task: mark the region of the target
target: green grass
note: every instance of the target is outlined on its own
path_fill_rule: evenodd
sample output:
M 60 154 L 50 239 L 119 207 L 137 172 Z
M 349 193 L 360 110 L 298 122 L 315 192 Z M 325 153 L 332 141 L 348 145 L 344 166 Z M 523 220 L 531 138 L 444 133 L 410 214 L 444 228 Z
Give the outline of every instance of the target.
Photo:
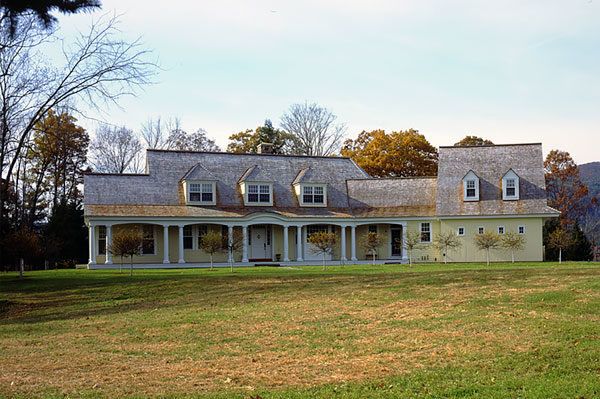
M 27 272 L 23 281 L 14 273 L 0 274 L 0 397 L 118 397 L 315 398 L 462 397 L 483 398 L 596 397 L 600 395 L 600 269 L 595 263 L 569 263 L 560 265 L 548 263 L 419 265 L 333 266 L 322 272 L 319 265 L 294 270 L 278 268 L 237 268 L 233 274 L 226 269 L 135 270 L 133 278 L 115 271 L 66 270 Z

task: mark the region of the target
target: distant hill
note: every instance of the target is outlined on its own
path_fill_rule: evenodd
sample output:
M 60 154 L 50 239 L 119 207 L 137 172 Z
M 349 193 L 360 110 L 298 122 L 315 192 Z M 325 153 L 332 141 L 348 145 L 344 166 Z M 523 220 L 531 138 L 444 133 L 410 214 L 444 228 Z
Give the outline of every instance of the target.
M 589 193 L 588 197 L 591 198 L 596 197 L 600 200 L 600 162 L 592 162 L 589 163 L 578 165 L 580 174 L 581 181 L 588 187 Z M 596 207 L 596 209 L 588 214 L 584 219 L 580 221 L 582 228 L 588 237 L 589 238 L 600 244 L 600 207 Z

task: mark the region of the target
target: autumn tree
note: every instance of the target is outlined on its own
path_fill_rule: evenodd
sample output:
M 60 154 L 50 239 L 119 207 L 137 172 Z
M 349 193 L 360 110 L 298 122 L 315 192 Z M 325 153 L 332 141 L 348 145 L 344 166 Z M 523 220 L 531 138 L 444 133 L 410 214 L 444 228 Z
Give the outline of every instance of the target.
M 383 130 L 365 131 L 361 132 L 355 141 L 350 139 L 345 141 L 340 154 L 351 158 L 368 173 L 372 176 L 380 177 L 437 176 L 438 150 L 430 144 L 423 135 L 416 130 L 411 130 L 387 133 Z
M 331 255 L 335 249 L 337 241 L 337 237 L 335 233 L 331 233 L 323 231 L 319 231 L 311 234 L 307 237 L 307 242 L 313 245 L 310 249 L 313 253 L 322 255 L 323 265 L 323 270 L 326 270 L 326 255 Z
M 507 250 L 511 251 L 511 258 L 513 264 L 514 262 L 514 253 L 521 250 L 525 247 L 526 241 L 524 234 L 518 234 L 511 231 L 503 235 L 501 239 L 501 246 Z
M 58 114 L 51 109 L 46 116 L 35 125 L 33 141 L 27 152 L 26 156 L 30 162 L 29 177 L 32 188 L 31 192 L 25 193 L 30 213 L 29 220 L 31 228 L 36 219 L 34 213 L 37 209 L 38 200 L 46 191 L 50 203 L 54 209 L 62 199 L 79 203 L 81 194 L 78 187 L 83 183 L 83 173 L 87 158 L 86 156 L 89 144 L 89 137 L 84 129 L 80 126 L 76 125 L 77 119 L 66 112 Z
M 553 207 L 561 212 L 559 218 L 560 226 L 570 231 L 578 218 L 585 215 L 590 210 L 598 205 L 598 199 L 594 197 L 590 199 L 585 197 L 588 195 L 588 188 L 580 179 L 578 167 L 567 151 L 552 150 L 548 155 L 544 163 L 546 188 L 549 204 Z
M 456 146 L 474 146 L 491 145 L 495 144 L 492 141 L 475 136 L 473 136 L 467 135 L 467 136 L 458 142 L 453 145 Z
M 208 137 L 207 132 L 201 128 L 195 132 L 190 134 L 181 129 L 175 129 L 170 132 L 168 138 L 167 137 L 166 149 L 172 150 L 191 151 L 219 152 L 220 148 L 216 145 L 215 140 Z
M 559 253 L 558 258 L 560 265 L 562 262 L 562 251 L 573 243 L 572 239 L 568 231 L 562 228 L 556 228 L 553 232 L 549 234 L 548 240 L 548 244 L 553 248 L 558 249 Z
M 490 250 L 499 248 L 501 245 L 501 240 L 500 236 L 496 233 L 492 231 L 487 231 L 480 234 L 475 234 L 473 241 L 477 249 L 487 252 L 486 253 L 487 266 L 491 265 L 490 264 Z
M 130 257 L 130 276 L 133 276 L 133 256 L 140 255 L 142 249 L 143 237 L 139 229 L 130 228 L 117 231 L 112 237 L 111 243 L 107 249 L 114 257 L 121 257 L 121 264 L 123 257 L 128 256 Z
M 459 248 L 463 245 L 461 241 L 453 231 L 449 231 L 445 233 L 443 232 L 435 235 L 433 242 L 435 248 L 443 251 L 444 263 L 447 264 L 447 255 L 449 250 L 454 250 Z
M 213 230 L 211 230 L 201 236 L 198 244 L 199 248 L 210 256 L 211 270 L 213 270 L 214 263 L 213 261 L 214 255 L 224 250 L 223 242 L 224 244 L 224 239 L 222 234 Z
M 367 253 L 372 255 L 373 265 L 375 265 L 375 262 L 378 248 L 383 244 L 384 240 L 384 236 L 373 231 L 371 231 L 361 236 L 359 240 L 359 244 Z
M 25 15 L 33 14 L 37 19 L 45 28 L 49 29 L 57 22 L 57 18 L 50 13 L 54 11 L 58 11 L 64 14 L 73 14 L 82 11 L 88 11 L 101 7 L 100 1 L 96 0 L 4 0 L 0 2 L 0 13 L 2 19 L 7 19 L 8 23 L 1 28 L 8 30 L 9 35 L 14 35 L 20 19 Z
M 306 102 L 303 104 L 293 104 L 281 118 L 281 127 L 286 133 L 295 137 L 293 153 L 297 154 L 313 156 L 328 156 L 334 154 L 339 148 L 342 140 L 346 133 L 346 126 L 342 123 L 336 123 L 337 116 L 324 107 L 320 106 L 315 103 L 309 104 Z
M 116 127 L 103 124 L 97 130 L 95 139 L 93 139 L 90 145 L 90 162 L 93 167 L 95 172 L 110 173 L 142 173 L 142 146 L 139 140 L 132 130 L 125 127 Z
M 277 154 L 291 154 L 298 145 L 297 141 L 295 136 L 278 129 L 274 128 L 271 121 L 266 119 L 263 126 L 258 127 L 254 130 L 250 129 L 234 134 L 229 137 L 230 142 L 227 147 L 227 152 L 246 153 L 257 153 L 261 143 L 268 143 L 272 144 L 272 153 Z

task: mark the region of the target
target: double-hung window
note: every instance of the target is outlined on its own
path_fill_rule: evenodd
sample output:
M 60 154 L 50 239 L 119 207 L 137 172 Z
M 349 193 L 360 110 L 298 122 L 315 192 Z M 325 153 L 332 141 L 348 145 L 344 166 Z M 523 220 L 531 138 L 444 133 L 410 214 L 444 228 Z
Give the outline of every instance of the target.
M 107 233 L 106 226 L 99 226 L 98 229 L 98 255 L 106 255 L 107 247 Z
M 303 186 L 303 194 L 302 198 L 303 204 L 324 204 L 324 188 L 321 186 Z
M 475 180 L 467 180 L 466 183 L 466 198 L 475 198 L 476 196 L 476 189 L 475 184 L 476 184 Z
M 154 231 L 154 226 L 150 225 L 142 225 L 142 244 L 141 255 L 151 255 L 155 254 Z
M 197 235 L 198 243 L 198 247 L 202 246 L 201 245 L 201 241 L 203 236 L 208 233 L 208 226 L 206 225 L 199 225 L 197 226 L 198 232 L 198 237 Z
M 248 186 L 247 203 L 265 203 L 267 204 L 271 202 L 271 192 L 270 185 L 266 184 L 265 185 L 261 184 L 249 184 Z
M 189 202 L 214 202 L 214 194 L 213 189 L 214 187 L 212 183 L 189 183 Z
M 510 179 L 506 179 L 506 196 L 509 197 L 515 197 L 516 195 L 516 184 L 515 179 L 509 178 Z
M 429 222 L 422 222 L 424 223 L 420 223 L 420 232 L 421 242 L 426 243 L 432 242 L 431 241 L 431 223 Z
M 193 229 L 192 225 L 185 225 L 183 229 L 183 243 L 184 249 L 188 249 L 189 250 L 193 249 Z

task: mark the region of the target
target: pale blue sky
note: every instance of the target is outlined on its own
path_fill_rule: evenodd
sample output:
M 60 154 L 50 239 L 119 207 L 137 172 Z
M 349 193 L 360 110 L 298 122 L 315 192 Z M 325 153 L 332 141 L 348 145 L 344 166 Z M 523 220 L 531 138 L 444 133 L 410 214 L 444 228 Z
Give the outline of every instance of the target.
M 281 115 L 292 103 L 308 101 L 324 105 L 348 125 L 348 135 L 353 138 L 361 131 L 381 128 L 387 131 L 416 128 L 434 145 L 451 145 L 469 133 L 501 143 L 542 141 L 545 153 L 554 148 L 569 151 L 578 163 L 599 160 L 600 128 L 600 0 L 489 1 L 438 1 L 341 1 L 233 1 L 170 1 L 171 11 L 147 5 L 151 2 L 136 0 L 103 0 L 103 11 L 60 18 L 60 24 L 66 35 L 85 26 L 105 12 L 123 13 L 121 29 L 125 37 L 141 36 L 145 45 L 153 50 L 164 70 L 156 77 L 157 83 L 138 95 L 121 101 L 123 109 L 107 109 L 107 121 L 137 129 L 150 116 L 179 116 L 189 132 L 204 127 L 223 149 L 230 134 L 260 125 L 268 117 L 277 125 Z

